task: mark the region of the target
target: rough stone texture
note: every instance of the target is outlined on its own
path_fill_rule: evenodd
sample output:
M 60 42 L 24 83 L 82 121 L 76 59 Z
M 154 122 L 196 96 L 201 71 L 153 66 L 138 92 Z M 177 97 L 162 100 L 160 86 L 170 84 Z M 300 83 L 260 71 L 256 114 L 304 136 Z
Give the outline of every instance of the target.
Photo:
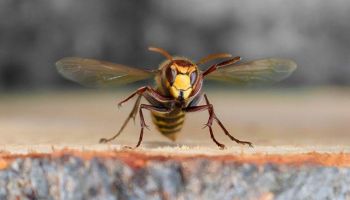
M 8 166 L 0 170 L 0 199 L 105 199 L 217 199 L 223 200 L 240 199 L 350 199 L 350 167 L 336 167 L 320 165 L 314 163 L 290 164 L 272 162 L 260 163 L 235 161 L 231 159 L 214 159 L 210 157 L 191 157 L 184 159 L 169 159 L 165 157 L 154 158 L 150 159 L 131 154 L 128 158 L 118 158 L 118 156 L 94 156 L 90 158 L 86 158 L 72 154 L 64 154 L 57 156 L 35 156 L 27 157 L 21 156 L 10 161 Z

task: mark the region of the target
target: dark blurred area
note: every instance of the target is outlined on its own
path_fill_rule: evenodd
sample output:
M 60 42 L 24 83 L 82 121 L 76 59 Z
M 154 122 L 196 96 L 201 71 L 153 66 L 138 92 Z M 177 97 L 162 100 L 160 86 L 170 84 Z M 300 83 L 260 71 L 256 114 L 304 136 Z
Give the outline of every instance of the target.
M 20 0 L 2 0 L 0 4 L 0 91 L 36 89 L 53 89 L 75 86 L 59 76 L 53 64 L 59 59 L 66 56 L 90 57 L 145 68 L 156 68 L 163 58 L 159 55 L 147 51 L 147 47 L 151 45 L 161 47 L 176 55 L 181 55 L 197 60 L 210 53 L 227 52 L 244 57 L 242 61 L 266 57 L 283 57 L 295 60 L 299 67 L 295 74 L 281 84 L 285 86 L 293 86 L 350 85 L 350 1 L 318 1 L 314 0 L 304 1 L 243 1 L 207 1 L 191 0 L 157 1 L 137 1 L 105 0 L 101 1 L 85 0 L 34 0 L 30 1 Z

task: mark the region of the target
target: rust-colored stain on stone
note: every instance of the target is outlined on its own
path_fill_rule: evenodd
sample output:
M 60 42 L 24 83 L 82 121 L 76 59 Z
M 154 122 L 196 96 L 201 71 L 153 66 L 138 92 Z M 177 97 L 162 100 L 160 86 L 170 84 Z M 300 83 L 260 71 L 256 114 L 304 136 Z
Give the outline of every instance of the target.
M 320 153 L 316 152 L 288 154 L 265 154 L 261 153 L 249 154 L 236 154 L 214 155 L 195 154 L 191 155 L 182 155 L 168 154 L 170 155 L 128 150 L 108 151 L 82 151 L 66 149 L 48 153 L 40 153 L 18 154 L 13 154 L 5 152 L 0 152 L 0 169 L 7 168 L 12 161 L 17 158 L 56 158 L 68 155 L 76 156 L 85 159 L 91 159 L 97 157 L 103 159 L 117 159 L 122 161 L 134 168 L 141 168 L 146 165 L 150 161 L 187 161 L 195 159 L 204 159 L 211 160 L 214 162 L 227 162 L 250 163 L 258 165 L 261 165 L 269 163 L 278 164 L 284 164 L 297 166 L 309 164 L 310 165 L 330 166 L 339 167 L 350 167 L 350 153 Z

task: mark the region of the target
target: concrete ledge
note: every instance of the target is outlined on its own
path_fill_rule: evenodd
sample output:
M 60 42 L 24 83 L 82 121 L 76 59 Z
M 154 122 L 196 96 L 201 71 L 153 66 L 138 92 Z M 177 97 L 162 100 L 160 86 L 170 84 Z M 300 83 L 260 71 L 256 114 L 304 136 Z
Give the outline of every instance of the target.
M 278 154 L 246 153 L 208 155 L 195 153 L 183 154 L 158 153 L 146 150 L 128 151 L 119 150 L 99 151 L 58 150 L 52 153 L 10 154 L 5 152 L 1 154 L 0 189 L 0 199 L 139 199 L 343 199 L 350 198 L 350 153 L 319 153 L 315 152 Z

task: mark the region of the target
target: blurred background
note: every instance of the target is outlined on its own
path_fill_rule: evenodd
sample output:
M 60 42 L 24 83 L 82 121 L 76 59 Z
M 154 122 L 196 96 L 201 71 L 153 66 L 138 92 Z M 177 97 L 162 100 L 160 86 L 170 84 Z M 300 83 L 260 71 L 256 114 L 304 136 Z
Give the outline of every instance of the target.
M 31 1 L 15 0 L 2 0 L 0 4 L 0 91 L 9 91 L 19 89 L 48 89 L 75 86 L 59 77 L 54 66 L 55 61 L 65 56 L 77 56 L 97 58 L 139 67 L 154 68 L 162 61 L 162 57 L 146 50 L 149 45 L 159 46 L 166 49 L 173 54 L 185 56 L 197 60 L 210 53 L 227 52 L 241 56 L 245 60 L 267 57 L 282 57 L 294 59 L 300 67 L 293 76 L 281 84 L 293 87 L 327 85 L 335 85 L 342 86 L 350 84 L 350 2 L 340 0 L 321 2 L 316 0 L 278 1 L 273 0 L 259 1 L 230 0 L 218 1 L 183 0 L 169 1 L 132 1 L 110 0 L 97 1 L 89 0 L 54 0 L 50 1 L 38 0 Z
M 18 133 L 25 137 L 28 132 L 35 134 L 44 141 L 48 130 L 61 134 L 60 129 L 67 129 L 72 136 L 73 126 L 84 127 L 88 122 L 90 127 L 79 129 L 81 133 L 73 141 L 86 136 L 87 131 L 96 136 L 89 138 L 95 143 L 98 139 L 96 132 L 104 132 L 105 137 L 120 126 L 121 120 L 116 124 L 115 96 L 109 92 L 101 94 L 94 91 L 88 94 L 72 93 L 56 94 L 62 90 L 79 89 L 83 88 L 62 78 L 56 71 L 54 63 L 62 57 L 71 56 L 89 57 L 144 68 L 156 68 L 164 57 L 146 50 L 149 45 L 164 48 L 174 55 L 186 56 L 196 61 L 207 54 L 225 52 L 241 56 L 244 61 L 267 57 L 280 57 L 294 59 L 299 67 L 291 77 L 277 85 L 281 89 L 268 94 L 263 92 L 250 94 L 230 90 L 232 95 L 220 98 L 220 94 L 213 97 L 218 105 L 218 112 L 223 112 L 232 106 L 232 113 L 223 114 L 227 124 L 231 116 L 235 121 L 232 126 L 243 136 L 259 142 L 254 136 L 265 133 L 272 135 L 281 140 L 280 131 L 290 130 L 290 137 L 296 139 L 293 134 L 311 133 L 316 135 L 322 133 L 330 135 L 338 133 L 346 136 L 350 128 L 348 124 L 350 117 L 349 103 L 350 67 L 350 2 L 345 0 L 323 1 L 312 0 L 280 1 L 271 0 L 259 1 L 231 0 L 215 1 L 185 0 L 162 1 L 80 0 L 35 0 L 31 1 L 19 0 L 1 0 L 0 8 L 0 134 L 8 134 L 12 142 L 18 142 Z M 55 94 L 29 97 L 33 91 L 48 91 Z M 128 108 L 117 113 L 123 118 L 128 114 Z M 201 120 L 198 127 L 204 123 L 206 116 L 195 120 Z M 125 94 L 116 94 L 120 100 Z M 133 130 L 137 136 L 138 127 Z M 264 118 L 267 114 L 271 118 Z M 311 136 L 311 140 L 317 137 Z

